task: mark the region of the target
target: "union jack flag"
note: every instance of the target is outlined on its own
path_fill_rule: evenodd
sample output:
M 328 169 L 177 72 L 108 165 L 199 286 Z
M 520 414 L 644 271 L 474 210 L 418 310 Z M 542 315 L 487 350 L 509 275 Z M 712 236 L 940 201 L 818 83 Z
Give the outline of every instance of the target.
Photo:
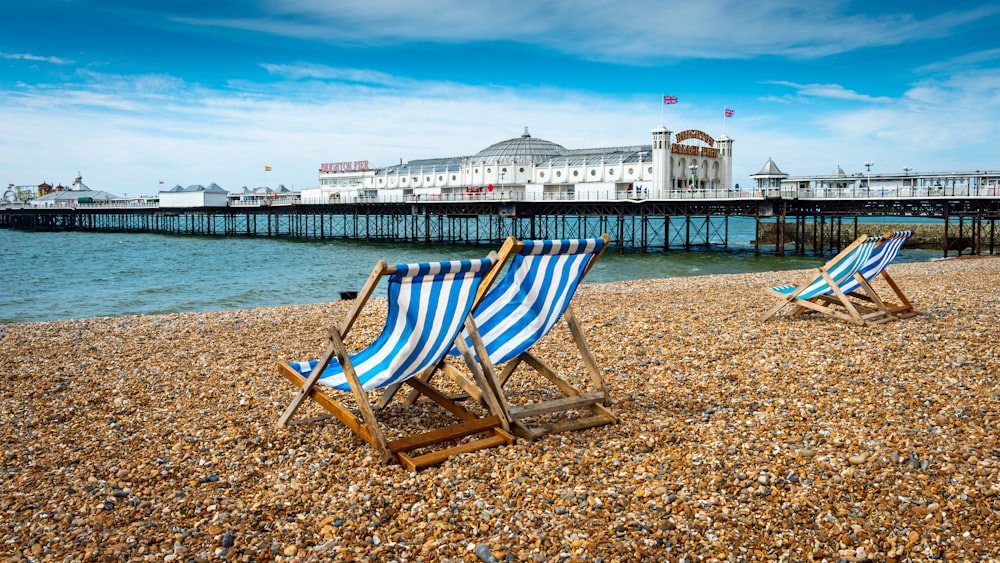
M 664 95 L 663 98 L 663 103 L 666 104 L 674 104 L 678 103 L 678 98 L 675 96 L 670 96 Z
M 734 110 L 727 108 L 725 108 L 724 113 L 725 113 L 725 117 L 733 117 L 734 115 Z

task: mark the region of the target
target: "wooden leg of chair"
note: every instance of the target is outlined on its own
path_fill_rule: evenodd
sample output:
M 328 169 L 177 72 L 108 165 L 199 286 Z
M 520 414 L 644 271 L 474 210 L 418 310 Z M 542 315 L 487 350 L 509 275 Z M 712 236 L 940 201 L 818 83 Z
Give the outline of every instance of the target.
M 328 345 L 321 358 L 309 376 L 301 386 L 289 405 L 279 419 L 276 426 L 279 428 L 286 426 L 288 422 L 300 406 L 302 402 L 312 389 L 336 353 L 336 349 L 331 344 Z
M 905 295 L 886 270 L 883 270 L 881 274 L 887 283 L 901 302 L 901 309 L 911 313 L 910 317 L 919 313 L 914 308 L 912 304 Z
M 866 323 L 877 323 L 889 321 L 897 319 L 867 281 L 859 273 L 857 275 L 860 286 L 866 295 L 868 301 L 875 305 L 875 310 L 864 316 Z
M 367 395 L 360 382 L 348 355 L 347 351 L 339 332 L 331 329 L 330 336 L 331 344 L 337 351 L 344 374 L 350 387 L 366 427 L 374 442 L 374 446 L 379 450 L 383 462 L 387 462 L 393 456 L 388 448 L 386 439 L 379 428 Z
M 296 393 L 290 403 L 280 417 L 276 424 L 277 429 L 287 426 L 291 418 L 301 405 L 302 401 L 307 397 L 314 383 L 319 378 L 320 370 L 314 370 L 308 379 L 304 380 L 301 386 Z
M 455 398 L 471 398 L 478 402 L 484 402 L 484 394 L 479 384 L 465 376 L 463 373 L 450 364 L 444 363 L 441 368 L 441 372 L 458 385 L 467 397 L 461 395 Z
M 482 392 L 475 383 L 471 381 L 444 360 L 440 364 L 419 377 L 424 382 L 430 384 L 431 380 L 438 371 L 443 372 L 457 384 L 472 398 L 477 401 L 482 401 Z M 411 386 L 403 401 L 404 406 L 409 407 L 416 403 L 421 394 L 419 390 Z
M 470 314 L 465 323 L 465 331 L 475 350 L 475 354 L 467 345 L 464 338 L 460 336 L 456 341 L 456 345 L 481 392 L 481 399 L 492 413 L 501 417 L 504 431 L 509 431 L 509 410 L 506 398 L 499 386 L 494 369 L 477 328 Z
M 565 395 L 569 397 L 579 396 L 583 393 L 573 386 L 540 360 L 529 352 L 525 352 L 522 356 L 523 360 L 540 374 L 542 375 L 552 383 Z
M 592 383 L 595 389 L 599 390 L 605 396 L 606 404 L 610 404 L 610 394 L 607 387 L 600 369 L 595 360 L 588 346 L 581 327 L 570 305 L 566 310 L 564 316 L 574 340 L 590 375 Z
M 417 377 L 414 377 L 406 381 L 406 384 L 418 390 L 419 394 L 424 395 L 459 418 L 466 422 L 474 420 L 478 417 L 436 389 Z
M 375 440 L 369 433 L 363 421 L 358 418 L 354 413 L 331 397 L 317 386 L 314 386 L 309 393 L 310 397 L 368 443 L 375 446 Z M 278 369 L 288 380 L 298 387 L 302 387 L 306 380 L 296 371 L 283 363 Z M 287 423 L 289 424 L 301 422 L 297 420 Z
M 399 383 L 395 383 L 385 388 L 378 402 L 374 407 L 376 411 L 384 409 L 391 401 L 404 384 L 401 382 Z
M 846 296 L 840 289 L 839 285 L 835 283 L 826 270 L 821 270 L 822 275 L 828 286 L 833 289 L 835 294 L 839 300 L 841 305 L 848 310 L 849 319 L 859 324 L 867 324 L 862 316 Z M 860 273 L 855 275 L 860 277 Z
M 789 299 L 783 297 L 777 299 L 774 305 L 760 317 L 760 321 L 765 321 L 777 314 L 782 309 L 791 302 Z
M 522 358 L 519 356 L 507 362 L 502 371 L 498 376 L 498 388 L 501 390 L 508 380 L 516 370 L 522 361 Z
M 377 410 L 384 408 L 394 397 L 402 387 L 404 382 L 389 385 L 383 393 L 377 406 Z M 439 369 L 443 369 L 447 367 L 447 362 L 443 359 L 437 364 L 427 369 L 422 373 L 417 376 L 427 383 Z M 407 394 L 403 401 L 404 406 L 409 407 L 413 405 L 419 397 L 419 393 L 415 389 L 411 388 Z
M 411 385 L 410 388 L 403 400 L 403 405 L 408 408 L 414 405 L 419 398 L 420 394 L 419 390 Z M 417 377 L 425 383 L 429 384 L 434 375 L 437 373 L 437 369 L 432 369 Z

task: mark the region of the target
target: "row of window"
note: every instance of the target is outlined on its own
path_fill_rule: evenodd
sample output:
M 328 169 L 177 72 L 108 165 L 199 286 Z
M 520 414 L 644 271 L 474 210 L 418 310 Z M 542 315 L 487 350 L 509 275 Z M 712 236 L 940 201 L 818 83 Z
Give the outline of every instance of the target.
M 626 170 L 628 175 L 634 175 L 635 171 L 634 168 L 630 168 Z M 562 171 L 558 169 L 555 173 L 555 177 L 562 178 Z M 579 177 L 580 170 L 573 170 L 572 177 Z M 591 169 L 590 176 L 597 176 L 597 169 Z M 437 182 L 444 182 L 444 175 L 438 175 Z M 545 171 L 539 171 L 539 177 L 544 178 L 546 174 Z M 418 183 L 419 178 L 415 176 L 411 178 L 413 183 Z M 652 174 L 653 170 L 652 166 L 647 168 L 647 174 Z M 425 182 L 431 182 L 432 176 L 425 176 Z M 452 181 L 457 181 L 457 175 L 454 174 L 450 176 Z M 378 182 L 380 185 L 384 184 L 385 178 L 379 178 Z M 608 174 L 612 176 L 615 174 L 614 169 L 609 169 Z M 400 183 L 406 183 L 407 178 L 404 177 L 400 179 Z M 492 169 L 488 168 L 485 173 L 492 174 Z M 501 173 L 507 173 L 507 168 L 502 168 Z M 479 170 L 474 168 L 474 174 L 478 174 Z M 524 168 L 520 168 L 518 172 L 523 173 Z

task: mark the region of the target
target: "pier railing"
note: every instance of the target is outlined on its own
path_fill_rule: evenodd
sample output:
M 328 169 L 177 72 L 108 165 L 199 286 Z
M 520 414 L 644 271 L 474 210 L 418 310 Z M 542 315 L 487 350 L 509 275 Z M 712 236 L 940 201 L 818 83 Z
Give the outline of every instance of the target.
M 497 190 L 490 192 L 390 195 L 383 194 L 367 196 L 337 197 L 328 199 L 316 198 L 302 198 L 298 203 L 318 205 L 333 203 L 395 203 L 495 201 L 506 202 L 530 202 L 553 201 L 581 202 L 652 201 L 720 200 L 808 199 L 860 201 L 886 199 L 924 199 L 960 197 L 965 198 L 1000 198 L 1000 188 L 994 186 L 954 185 L 931 187 L 917 186 L 858 188 L 810 188 L 804 189 L 791 187 L 756 189 L 741 188 L 725 189 L 681 189 L 659 190 L 644 189 L 628 190 L 623 189 L 599 191 L 579 190 L 569 190 L 534 192 Z
M 1000 187 L 993 185 L 956 184 L 947 186 L 848 187 L 844 188 L 817 187 L 801 188 L 786 186 L 760 189 L 756 188 L 707 189 L 689 188 L 658 190 L 644 188 L 605 190 L 573 190 L 533 191 L 496 189 L 492 191 L 433 194 L 387 194 L 318 198 L 302 198 L 284 195 L 274 199 L 242 199 L 232 198 L 227 202 L 230 208 L 251 208 L 308 205 L 371 203 L 482 202 L 597 202 L 714 200 L 747 201 L 770 199 L 795 200 L 844 200 L 848 201 L 953 198 L 1000 198 Z M 43 208 L 70 209 L 157 209 L 159 205 L 156 199 L 117 199 L 82 203 L 74 201 L 56 202 L 0 202 L 0 209 Z

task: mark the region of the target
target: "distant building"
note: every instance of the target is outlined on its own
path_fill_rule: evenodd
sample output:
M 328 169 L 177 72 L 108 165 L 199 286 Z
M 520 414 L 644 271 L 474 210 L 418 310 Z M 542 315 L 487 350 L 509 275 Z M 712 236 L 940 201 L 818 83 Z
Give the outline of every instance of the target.
M 83 183 L 82 176 L 78 176 L 69 188 L 65 188 L 60 185 L 54 188 L 44 182 L 39 187 L 39 193 L 45 186 L 48 193 L 28 201 L 28 205 L 35 207 L 66 207 L 84 204 L 106 203 L 119 197 L 105 191 L 93 190 Z
M 756 184 L 757 190 L 759 194 L 771 197 L 778 197 L 784 180 L 788 178 L 788 174 L 781 171 L 773 160 L 769 158 L 757 173 L 749 176 Z
M 937 172 L 916 172 L 907 167 L 901 172 L 888 172 L 876 173 L 866 170 L 848 174 L 839 164 L 829 175 L 791 176 L 781 171 L 770 157 L 759 172 L 750 176 L 755 181 L 758 195 L 773 198 L 777 197 L 799 199 L 818 198 L 822 199 L 885 198 L 986 197 L 991 198 L 1000 195 L 1000 171 L 988 170 Z
M 207 187 L 200 185 L 192 185 L 185 187 L 178 185 L 169 190 L 158 192 L 159 208 L 186 208 L 209 207 L 228 207 L 228 192 L 213 182 Z
M 283 185 L 279 185 L 278 188 L 258 187 L 252 190 L 244 186 L 241 192 L 228 194 L 229 206 L 242 207 L 278 205 L 289 205 L 298 202 L 299 198 L 299 194 L 290 190 Z

